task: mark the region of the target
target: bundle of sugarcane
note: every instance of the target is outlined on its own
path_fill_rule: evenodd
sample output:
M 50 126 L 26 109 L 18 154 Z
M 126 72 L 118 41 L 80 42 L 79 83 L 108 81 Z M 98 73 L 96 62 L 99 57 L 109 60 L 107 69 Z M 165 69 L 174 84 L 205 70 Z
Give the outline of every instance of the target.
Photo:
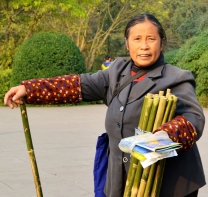
M 142 165 L 138 161 L 145 158 L 141 158 L 141 155 L 133 151 L 132 150 L 132 155 L 129 169 L 125 188 L 123 197 L 157 197 L 159 196 L 165 165 L 165 158 L 143 169 Z M 170 89 L 167 89 L 165 97 L 164 92 L 160 90 L 159 94 L 147 94 L 144 98 L 142 109 L 138 126 L 140 130 L 151 132 L 155 130 L 160 126 L 169 120 L 173 119 L 175 113 L 177 98 L 176 96 L 171 94 Z

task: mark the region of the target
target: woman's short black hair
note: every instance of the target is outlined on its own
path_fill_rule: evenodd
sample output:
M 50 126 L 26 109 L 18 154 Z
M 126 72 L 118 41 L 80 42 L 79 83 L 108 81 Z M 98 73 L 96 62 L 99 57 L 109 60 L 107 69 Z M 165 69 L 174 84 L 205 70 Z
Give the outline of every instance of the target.
M 162 42 L 163 42 L 163 46 L 167 41 L 166 34 L 161 24 L 156 18 L 154 18 L 156 17 L 150 14 L 147 13 L 143 14 L 139 14 L 133 17 L 128 23 L 125 29 L 125 31 L 124 35 L 126 40 L 128 39 L 130 30 L 131 28 L 132 27 L 137 24 L 140 23 L 144 22 L 148 20 L 149 21 L 153 24 L 158 28 L 158 32 Z

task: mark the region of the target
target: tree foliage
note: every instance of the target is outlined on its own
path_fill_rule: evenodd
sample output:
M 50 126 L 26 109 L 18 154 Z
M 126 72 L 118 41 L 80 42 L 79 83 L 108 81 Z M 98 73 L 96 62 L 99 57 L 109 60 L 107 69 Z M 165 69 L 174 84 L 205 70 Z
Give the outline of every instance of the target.
M 172 47 L 179 47 L 187 41 L 185 40 L 192 38 L 192 37 L 200 34 L 200 33 L 208 28 L 208 4 L 207 0 L 173 0 L 175 1 L 169 0 L 163 0 L 164 4 L 164 8 L 165 10 L 169 10 L 169 17 L 167 21 L 165 22 L 167 34 L 168 34 L 169 46 Z
M 197 83 L 196 90 L 197 96 L 199 97 L 204 96 L 202 95 L 208 96 L 208 71 L 207 73 L 208 67 L 207 55 L 208 53 L 208 38 L 207 40 L 208 34 L 208 30 L 207 30 L 203 32 L 198 36 L 193 37 L 186 42 L 179 50 L 175 50 L 166 54 L 165 53 L 165 57 L 170 60 L 169 62 L 172 62 L 176 65 L 183 69 L 190 70 L 194 76 L 196 80 L 196 85 Z M 175 52 L 175 55 L 171 55 L 169 54 L 174 54 Z
M 11 68 L 12 63 L 14 54 L 21 43 L 28 38 L 33 34 L 43 30 L 42 28 L 42 24 L 44 20 L 48 19 L 48 16 L 53 15 L 64 15 L 64 13 L 70 13 L 70 15 L 74 17 L 78 17 L 82 18 L 87 17 L 87 14 L 85 8 L 86 5 L 92 6 L 94 2 L 100 0 L 78 0 L 80 1 L 72 0 L 35 0 L 37 1 L 31 0 L 5 0 L 0 2 L 0 61 L 0 65 L 3 69 L 7 68 Z
M 29 38 L 25 41 L 23 43 L 15 54 L 14 59 L 12 66 L 12 70 L 11 83 L 12 86 L 17 85 L 21 82 L 19 81 L 35 78 L 44 78 L 58 76 L 72 73 L 77 74 L 83 73 L 86 71 L 84 61 L 81 53 L 78 48 L 72 40 L 67 36 L 63 34 L 55 32 L 42 32 L 35 34 Z
M 121 42 L 124 46 L 123 36 L 124 24 L 134 15 L 139 13 L 148 11 L 157 15 L 162 18 L 168 13 L 166 11 L 160 12 L 163 5 L 161 1 L 157 1 L 149 0 L 145 1 L 139 0 L 132 1 L 126 0 L 81 0 L 77 1 L 73 0 L 45 0 L 47 1 L 39 0 L 35 1 L 29 0 L 6 0 L 0 3 L 0 7 L 2 10 L 0 14 L 0 25 L 3 27 L 0 33 L 0 65 L 4 68 L 11 67 L 13 56 L 19 45 L 33 34 L 42 31 L 58 31 L 67 34 L 76 44 L 83 53 L 88 70 L 91 70 L 95 59 L 100 54 L 105 53 L 106 49 L 113 48 L 113 45 L 109 46 L 110 42 L 115 40 Z
M 86 47 L 83 51 L 85 58 L 88 70 L 92 68 L 95 57 L 101 54 L 106 54 L 106 51 L 109 51 L 109 48 L 113 48 L 116 53 L 113 54 L 118 56 L 121 51 L 117 50 L 122 48 L 124 52 L 125 50 L 124 31 L 126 24 L 131 18 L 137 14 L 146 12 L 150 12 L 157 15 L 160 19 L 167 16 L 167 12 L 158 12 L 163 5 L 157 1 L 149 0 L 148 3 L 141 0 L 129 1 L 125 1 L 109 0 L 102 3 L 98 5 L 94 12 L 89 15 L 89 19 L 88 27 L 91 27 L 91 31 L 85 36 L 88 38 L 86 43 Z M 119 41 L 121 47 L 114 47 L 114 40 Z M 152 6 L 149 6 L 149 2 Z
M 164 52 L 164 56 L 165 60 L 168 64 L 177 65 L 178 61 L 176 57 L 176 53 L 177 54 L 179 49 L 173 49 L 169 51 L 165 53 Z
M 123 33 L 126 24 L 131 17 L 139 13 L 149 12 L 153 14 L 164 24 L 168 38 L 168 49 L 180 46 L 193 36 L 198 35 L 208 26 L 208 7 L 207 0 L 162 0 L 158 1 L 152 0 L 148 0 L 144 1 L 140 0 L 57 0 L 35 0 L 6 0 L 0 2 L 0 54 L 0 65 L 4 68 L 11 67 L 14 54 L 20 44 L 33 34 L 42 31 L 57 31 L 68 35 L 76 44 L 83 54 L 88 71 L 93 68 L 95 60 L 107 53 L 114 57 L 127 53 L 125 46 Z

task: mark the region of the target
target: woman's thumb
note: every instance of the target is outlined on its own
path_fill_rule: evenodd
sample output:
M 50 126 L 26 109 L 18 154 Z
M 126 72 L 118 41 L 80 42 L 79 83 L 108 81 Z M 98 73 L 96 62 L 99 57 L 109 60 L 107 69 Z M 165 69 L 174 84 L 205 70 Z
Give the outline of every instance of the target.
M 14 102 L 20 98 L 21 98 L 21 95 L 18 93 L 17 93 L 13 96 L 12 101 L 14 101 Z

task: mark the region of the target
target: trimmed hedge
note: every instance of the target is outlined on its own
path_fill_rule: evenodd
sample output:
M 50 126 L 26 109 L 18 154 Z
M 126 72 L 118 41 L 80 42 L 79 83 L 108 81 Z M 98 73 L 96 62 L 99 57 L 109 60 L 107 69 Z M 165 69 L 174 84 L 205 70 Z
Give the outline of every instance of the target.
M 5 93 L 9 90 L 10 86 L 10 80 L 12 71 L 11 69 L 7 69 L 5 70 L 0 70 L 0 105 L 4 104 L 3 103 Z
M 44 78 L 58 76 L 72 73 L 73 74 L 80 74 L 86 72 L 86 67 L 82 55 L 80 51 L 73 41 L 67 36 L 63 34 L 55 32 L 41 32 L 33 35 L 25 41 L 24 41 L 15 54 L 12 66 L 11 86 L 17 85 L 23 80 L 35 78 Z

